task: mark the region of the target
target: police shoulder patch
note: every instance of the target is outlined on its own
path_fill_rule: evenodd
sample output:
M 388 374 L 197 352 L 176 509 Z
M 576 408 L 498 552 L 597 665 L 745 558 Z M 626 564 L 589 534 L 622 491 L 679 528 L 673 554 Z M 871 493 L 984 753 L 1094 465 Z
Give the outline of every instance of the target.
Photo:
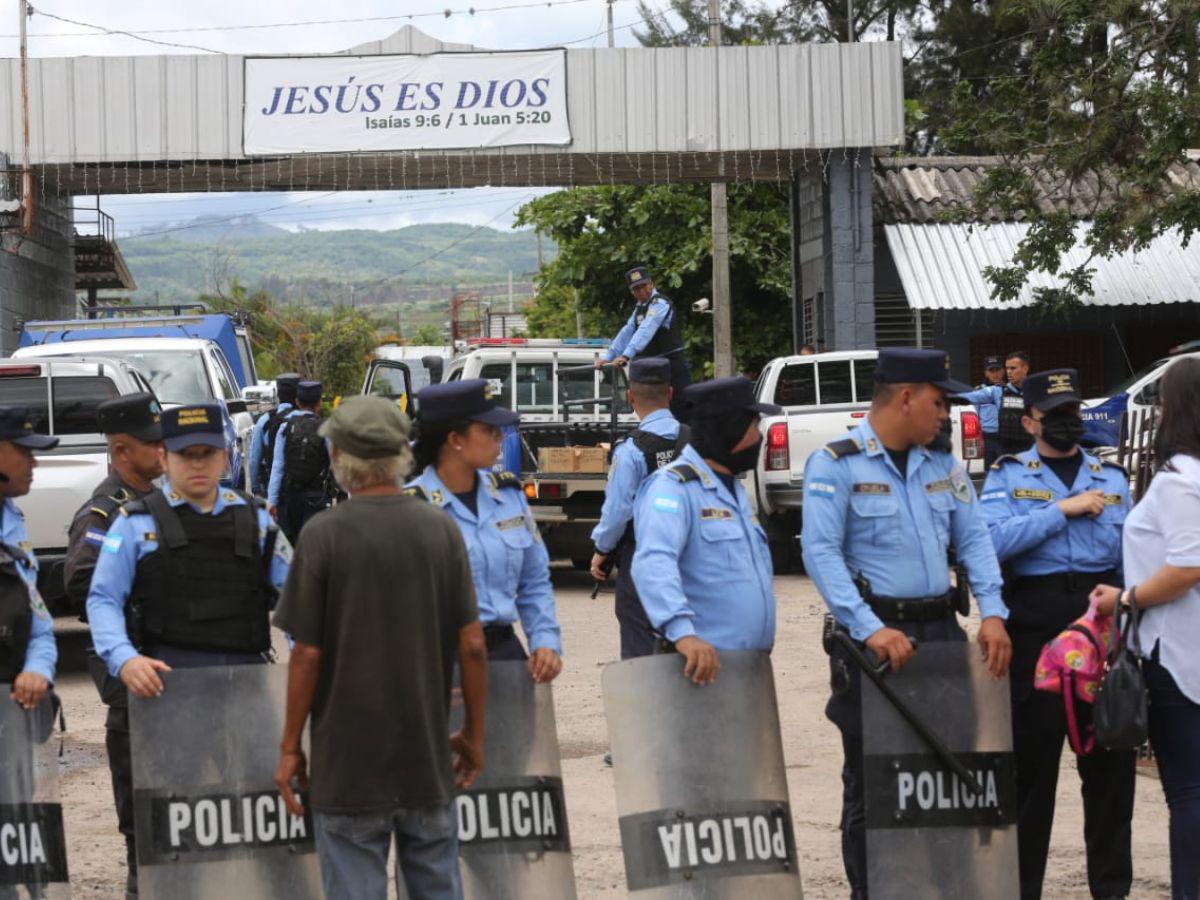
M 862 448 L 857 442 L 850 438 L 840 440 L 829 443 L 823 449 L 835 460 L 862 452 Z
M 1128 471 L 1126 467 L 1114 461 L 1108 460 L 1103 460 L 1099 463 L 1101 468 L 1108 467 L 1116 470 L 1122 473 L 1123 475 L 1128 476 Z
M 510 471 L 491 472 L 489 478 L 493 487 L 498 488 L 522 489 L 522 484 L 520 478 Z
M 681 464 L 671 466 L 665 470 L 667 473 L 681 483 L 686 483 L 690 481 L 700 480 L 701 476 L 700 472 L 692 465 L 688 463 L 679 463 Z
M 97 514 L 103 518 L 107 520 L 109 517 L 109 511 L 96 506 L 92 506 L 89 508 L 89 512 Z
M 423 501 L 428 502 L 430 501 L 430 496 L 421 485 L 413 485 L 403 489 L 402 494 L 415 497 Z
M 1017 455 L 1008 454 L 998 457 L 991 466 L 991 469 L 998 470 L 1002 467 L 1004 463 L 1009 462 L 1020 464 L 1022 462 Z

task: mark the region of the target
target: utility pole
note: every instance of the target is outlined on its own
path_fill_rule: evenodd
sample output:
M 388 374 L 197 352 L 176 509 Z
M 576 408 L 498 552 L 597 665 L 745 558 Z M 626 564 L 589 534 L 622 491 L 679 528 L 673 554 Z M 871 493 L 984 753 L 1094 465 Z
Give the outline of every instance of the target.
M 722 180 L 711 184 L 712 266 L 714 368 L 716 377 L 726 377 L 734 374 L 731 328 L 731 312 L 727 194 L 727 186 Z M 721 42 L 720 0 L 708 0 L 709 43 L 718 53 Z M 717 134 L 721 134 L 719 116 L 719 55 L 717 67 L 718 89 L 716 93 L 718 109 Z M 724 174 L 723 158 L 717 171 L 719 176 Z
M 610 49 L 614 47 L 614 36 L 613 13 L 613 8 L 614 0 L 606 0 L 607 6 L 606 14 L 607 26 L 607 45 Z
M 854 34 L 853 21 L 854 17 L 853 6 L 853 0 L 847 0 L 847 43 L 854 43 Z
M 20 73 L 22 104 L 23 145 L 21 200 L 21 233 L 28 234 L 32 232 L 34 207 L 32 170 L 30 159 L 30 137 L 28 71 L 27 21 L 32 12 L 27 0 L 19 0 L 19 15 Z

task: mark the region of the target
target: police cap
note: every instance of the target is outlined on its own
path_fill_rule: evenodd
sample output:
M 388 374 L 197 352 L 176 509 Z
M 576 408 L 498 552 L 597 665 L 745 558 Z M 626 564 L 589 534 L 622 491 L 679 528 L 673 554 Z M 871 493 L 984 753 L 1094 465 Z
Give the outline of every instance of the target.
M 965 393 L 970 390 L 969 386 L 948 377 L 946 354 L 942 351 L 931 349 L 905 348 L 886 348 L 879 350 L 874 380 L 881 383 L 929 383 L 951 394 Z
M 163 411 L 161 418 L 161 430 L 165 447 L 168 451 L 177 452 L 195 445 L 206 445 L 224 449 L 226 445 L 223 408 L 217 403 L 207 403 L 176 407 Z
M 739 375 L 692 384 L 684 389 L 683 397 L 687 405 L 689 417 L 693 419 L 717 417 L 739 410 L 746 410 L 768 415 L 776 415 L 782 412 L 782 407 L 773 404 L 760 402 L 755 398 L 753 382 L 744 376 Z
M 1027 405 L 1044 413 L 1068 404 L 1078 404 L 1083 401 L 1079 391 L 1079 382 L 1077 370 L 1068 368 L 1047 371 L 1028 375 L 1022 385 L 1022 393 Z
M 483 379 L 468 379 L 449 383 L 428 386 L 418 393 L 418 417 L 424 424 L 464 419 L 502 427 L 515 424 L 521 417 L 514 411 L 497 407 L 492 388 L 488 381 Z
M 320 427 L 319 433 L 345 452 L 361 459 L 374 459 L 398 455 L 408 439 L 411 429 L 409 418 L 395 402 L 376 396 L 362 395 L 348 398 L 340 404 Z
M 29 409 L 24 406 L 0 406 L 0 441 L 7 441 L 31 449 L 51 449 L 59 443 L 59 438 L 39 433 L 34 430 Z
M 985 359 L 985 370 L 1002 369 L 1004 368 L 1003 361 L 1000 356 L 990 356 Z
M 101 403 L 97 408 L 97 415 L 100 431 L 105 435 L 127 434 L 143 442 L 157 442 L 162 440 L 161 414 L 162 410 L 154 395 L 148 392 L 140 392 L 119 397 Z
M 311 404 L 321 400 L 323 386 L 321 382 L 310 380 L 300 381 L 297 387 L 296 397 L 299 402 Z
M 670 384 L 670 361 L 661 357 L 645 357 L 631 361 L 628 370 L 629 382 L 651 385 L 663 385 Z
M 627 287 L 631 290 L 634 288 L 651 281 L 648 269 L 644 266 L 636 266 L 626 272 Z
M 275 380 L 276 394 L 279 402 L 293 403 L 296 399 L 297 389 L 299 384 L 302 379 L 298 373 L 286 373 L 277 376 Z

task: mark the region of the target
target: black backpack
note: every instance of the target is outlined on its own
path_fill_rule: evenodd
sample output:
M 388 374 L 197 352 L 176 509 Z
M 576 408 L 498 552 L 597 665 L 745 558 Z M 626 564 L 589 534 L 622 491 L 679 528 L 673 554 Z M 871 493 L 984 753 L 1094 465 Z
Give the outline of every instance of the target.
M 284 467 L 283 478 L 285 486 L 290 489 L 324 489 L 330 462 L 323 438 L 318 432 L 323 419 L 315 415 L 304 415 L 288 419 L 286 426 L 286 444 L 284 448 Z
M 268 482 L 273 462 L 274 451 L 277 435 L 291 410 L 282 411 L 277 407 L 270 412 L 264 427 L 264 435 L 266 439 L 266 447 L 260 459 L 259 466 L 259 482 L 265 486 Z

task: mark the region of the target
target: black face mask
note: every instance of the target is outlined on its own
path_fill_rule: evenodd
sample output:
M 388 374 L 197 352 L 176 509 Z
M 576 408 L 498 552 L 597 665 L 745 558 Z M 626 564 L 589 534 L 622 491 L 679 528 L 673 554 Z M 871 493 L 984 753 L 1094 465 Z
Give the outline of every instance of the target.
M 754 468 L 757 463 L 762 441 L 761 435 L 757 442 L 735 453 L 731 448 L 741 441 L 750 425 L 757 417 L 757 413 L 750 411 L 737 411 L 723 417 L 698 419 L 691 422 L 692 434 L 691 444 L 702 457 L 713 461 L 730 469 L 732 473 L 737 474 Z
M 728 453 L 728 459 L 723 463 L 728 466 L 733 474 L 739 474 L 754 468 L 757 464 L 762 442 L 761 436 L 755 443 L 739 451 Z
M 1074 448 L 1082 437 L 1084 432 L 1084 426 L 1082 420 L 1078 414 L 1071 412 L 1061 414 L 1050 414 L 1044 417 L 1041 421 L 1042 430 L 1041 437 L 1050 447 L 1059 452 L 1065 452 Z

